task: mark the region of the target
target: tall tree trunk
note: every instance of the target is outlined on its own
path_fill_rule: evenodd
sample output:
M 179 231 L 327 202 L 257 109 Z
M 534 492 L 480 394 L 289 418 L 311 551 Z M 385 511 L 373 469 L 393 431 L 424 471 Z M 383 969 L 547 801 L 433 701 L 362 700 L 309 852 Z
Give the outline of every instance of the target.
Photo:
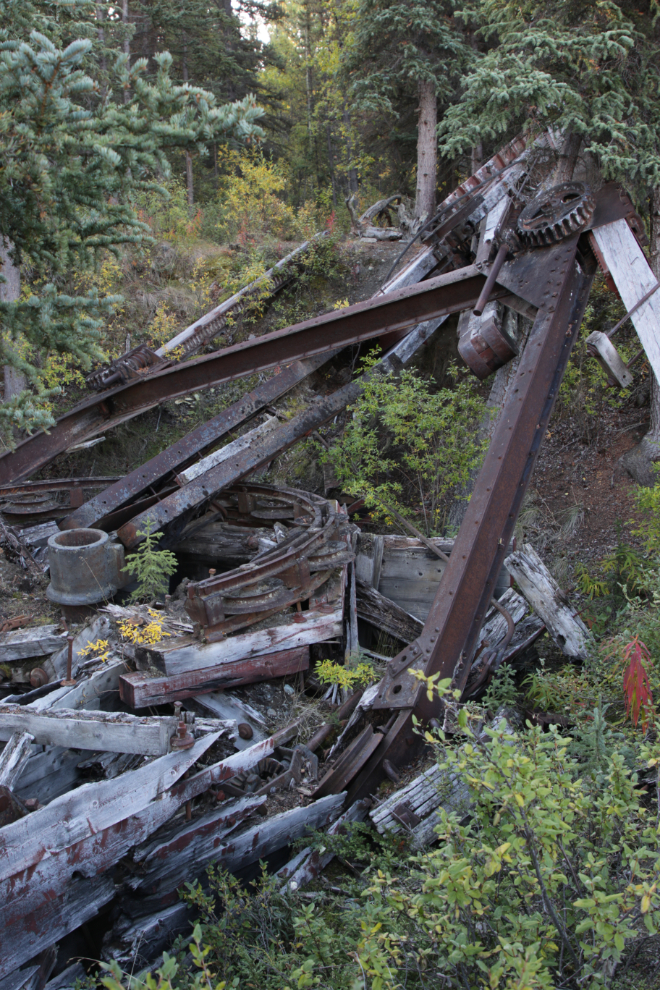
M 20 270 L 13 262 L 9 254 L 13 247 L 10 241 L 0 237 L 0 272 L 7 281 L 0 282 L 0 300 L 4 302 L 14 302 L 20 298 Z M 26 385 L 26 380 L 24 375 L 11 365 L 4 365 L 4 398 L 6 402 L 23 391 Z
M 353 159 L 353 151 L 350 133 L 351 122 L 345 99 L 344 100 L 342 115 L 342 121 L 344 125 L 346 137 L 345 136 L 347 154 L 349 161 Z M 357 193 L 359 189 L 358 175 L 356 167 L 350 167 L 347 172 L 348 190 L 348 198 Z
M 652 487 L 660 480 L 653 469 L 654 464 L 660 461 L 660 386 L 652 370 L 650 368 L 650 428 L 639 444 L 628 451 L 620 458 L 619 462 L 638 484 L 647 487 Z M 650 266 L 657 280 L 660 280 L 660 186 L 653 191 L 651 207 L 650 242 Z
M 129 11 L 128 0 L 123 0 L 122 7 L 122 21 L 126 33 L 127 31 L 129 20 Z M 130 40 L 127 33 L 125 34 L 123 40 L 123 53 L 129 57 L 129 68 L 130 66 Z M 130 89 L 124 89 L 123 96 L 123 101 L 126 105 L 130 100 Z
M 103 25 L 105 18 L 105 9 L 103 0 L 96 0 L 96 19 L 99 24 L 97 31 L 97 36 L 100 48 L 101 48 L 100 67 L 102 79 L 101 90 L 101 97 L 104 102 L 107 94 L 107 61 L 105 51 L 105 33 Z
M 429 219 L 435 211 L 436 199 L 437 143 L 437 97 L 434 82 L 423 80 L 419 85 L 419 109 L 417 155 L 417 177 L 415 217 Z
M 569 129 L 566 135 L 558 160 L 557 164 L 552 174 L 551 185 L 570 181 L 572 179 L 582 144 L 582 137 Z

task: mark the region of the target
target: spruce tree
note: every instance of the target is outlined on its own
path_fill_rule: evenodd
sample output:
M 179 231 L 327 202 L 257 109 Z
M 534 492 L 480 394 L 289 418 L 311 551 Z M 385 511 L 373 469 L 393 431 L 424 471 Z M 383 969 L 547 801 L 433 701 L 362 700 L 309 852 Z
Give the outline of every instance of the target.
M 470 56 L 470 49 L 452 16 L 451 5 L 443 0 L 357 0 L 352 42 L 344 54 L 344 68 L 351 83 L 352 93 L 361 110 L 399 116 L 402 101 L 411 97 L 417 102 L 417 155 L 416 216 L 431 215 L 435 207 L 438 100 L 443 105 L 454 97 L 456 79 Z
M 79 0 L 62 0 L 53 4 L 30 4 L 22 0 L 0 0 L 0 125 L 3 143 L 3 167 L 0 171 L 0 233 L 14 266 L 30 263 L 30 282 L 17 301 L 0 300 L 0 363 L 14 366 L 25 374 L 35 388 L 0 406 L 0 417 L 23 427 L 47 426 L 52 420 L 40 388 L 37 361 L 50 350 L 73 355 L 84 368 L 102 356 L 97 342 L 101 316 L 119 302 L 117 297 L 100 298 L 95 291 L 74 296 L 60 292 L 61 277 L 93 267 L 104 249 L 117 253 L 122 245 L 142 243 L 149 233 L 131 206 L 132 195 L 139 189 L 163 189 L 159 183 L 170 175 L 169 155 L 176 149 L 205 153 L 207 142 L 236 138 L 250 142 L 260 140 L 263 133 L 257 122 L 262 113 L 251 94 L 232 104 L 220 105 L 211 93 L 195 86 L 174 84 L 170 74 L 173 58 L 166 52 L 155 55 L 156 75 L 148 80 L 146 59 L 131 60 L 122 50 L 104 75 L 98 72 L 98 27 L 93 4 Z

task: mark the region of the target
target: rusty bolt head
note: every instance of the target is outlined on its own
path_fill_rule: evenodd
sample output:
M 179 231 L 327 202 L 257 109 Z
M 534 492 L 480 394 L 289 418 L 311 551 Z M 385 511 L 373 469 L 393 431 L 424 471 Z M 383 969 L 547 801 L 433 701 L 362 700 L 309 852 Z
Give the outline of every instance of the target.
M 48 683 L 49 679 L 48 675 L 44 669 L 39 667 L 31 669 L 30 676 L 30 683 L 33 688 L 38 688 Z
M 249 724 L 245 723 L 238 723 L 238 731 L 240 738 L 247 740 L 252 739 L 254 734 L 253 729 Z
M 170 742 L 171 749 L 176 750 L 186 750 L 190 748 L 194 745 L 194 736 L 188 731 L 188 727 L 186 723 L 181 721 L 178 726 L 177 732 L 172 738 Z

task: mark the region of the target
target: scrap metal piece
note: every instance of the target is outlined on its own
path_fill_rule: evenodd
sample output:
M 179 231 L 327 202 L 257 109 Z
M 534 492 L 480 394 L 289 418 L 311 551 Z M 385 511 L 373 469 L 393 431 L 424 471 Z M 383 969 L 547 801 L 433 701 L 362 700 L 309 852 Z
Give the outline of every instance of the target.
M 262 336 L 136 379 L 85 400 L 60 418 L 48 433 L 36 433 L 0 457 L 0 485 L 24 479 L 76 442 L 123 422 L 168 400 L 236 378 L 273 368 L 297 359 L 330 352 L 344 346 L 375 338 L 389 331 L 407 329 L 430 319 L 458 312 L 475 304 L 484 282 L 484 277 L 475 266 L 470 266 L 365 301 Z M 495 286 L 492 298 L 507 296 L 507 289 Z
M 165 366 L 166 360 L 143 343 L 115 359 L 107 365 L 86 376 L 87 383 L 93 388 L 99 390 L 108 388 L 117 383 L 125 383 L 139 377 L 148 369 L 158 366 Z
M 564 182 L 539 193 L 523 210 L 518 219 L 518 229 L 525 243 L 532 247 L 544 246 L 563 240 L 587 228 L 594 214 L 596 201 L 587 186 L 580 182 Z
M 517 345 L 494 316 L 490 316 L 484 320 L 473 329 L 471 333 L 467 333 L 459 340 L 458 349 L 460 355 L 473 373 L 482 381 L 492 374 L 518 354 Z
M 93 529 L 79 529 L 74 531 L 55 534 L 48 539 L 50 574 L 51 580 L 46 593 L 49 600 L 65 605 L 79 606 L 92 604 L 112 597 L 125 582 L 122 574 L 124 563 L 124 547 L 120 544 L 110 543 L 107 533 Z

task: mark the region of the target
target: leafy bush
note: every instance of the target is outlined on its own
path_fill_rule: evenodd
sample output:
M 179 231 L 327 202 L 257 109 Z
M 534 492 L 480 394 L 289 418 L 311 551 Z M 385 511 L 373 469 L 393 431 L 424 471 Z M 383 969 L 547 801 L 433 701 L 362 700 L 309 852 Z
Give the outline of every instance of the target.
M 402 371 L 399 379 L 375 373 L 366 378 L 362 395 L 349 410 L 350 416 L 341 435 L 330 450 L 321 454 L 321 459 L 331 462 L 341 486 L 356 496 L 362 496 L 375 515 L 388 516 L 382 503 L 389 504 L 405 515 L 412 514 L 406 503 L 411 498 L 418 506 L 428 536 L 440 532 L 444 523 L 445 497 L 466 483 L 471 472 L 480 461 L 485 444 L 478 439 L 477 430 L 483 411 L 483 403 L 470 379 L 463 377 L 454 369 L 455 383 L 452 388 L 434 389 L 433 385 L 412 369 Z M 367 363 L 367 367 L 376 362 L 373 356 Z

